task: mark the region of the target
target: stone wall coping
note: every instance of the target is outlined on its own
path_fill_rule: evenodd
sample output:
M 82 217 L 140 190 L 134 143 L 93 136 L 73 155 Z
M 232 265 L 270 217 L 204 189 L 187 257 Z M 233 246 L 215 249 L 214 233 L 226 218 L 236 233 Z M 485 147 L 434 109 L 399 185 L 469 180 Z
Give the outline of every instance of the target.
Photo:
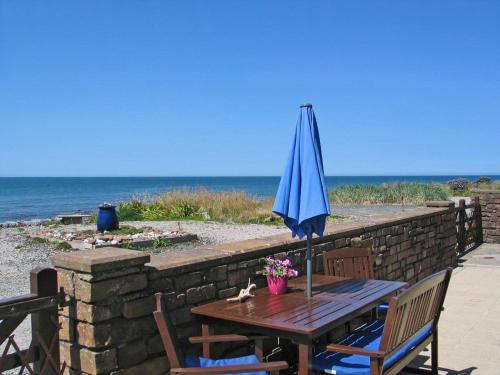
M 85 273 L 95 273 L 122 268 L 126 268 L 145 264 L 150 261 L 150 255 L 143 252 L 112 247 L 106 247 L 93 250 L 83 250 L 57 254 L 52 257 L 52 264 L 56 267 L 72 270 Z
M 162 276 L 174 275 L 181 272 L 187 272 L 214 266 L 243 261 L 261 256 L 265 256 L 277 249 L 286 247 L 290 250 L 305 247 L 306 239 L 292 238 L 290 232 L 282 234 L 247 240 L 202 247 L 174 255 L 170 254 L 152 255 L 150 263 L 147 264 L 151 272 L 161 271 Z M 449 212 L 454 206 L 454 202 L 444 201 L 441 206 L 413 208 L 409 210 L 394 214 L 390 217 L 377 217 L 363 223 L 355 222 L 349 223 L 327 224 L 323 238 L 313 237 L 313 245 L 328 240 L 359 235 L 382 228 L 401 224 L 434 216 L 437 214 Z
M 500 190 L 498 189 L 471 189 L 471 193 L 486 193 L 490 194 L 492 193 L 496 194 L 500 194 Z
M 426 202 L 426 206 L 429 207 L 450 207 L 455 205 L 456 204 L 452 201 L 428 201 L 430 202 Z

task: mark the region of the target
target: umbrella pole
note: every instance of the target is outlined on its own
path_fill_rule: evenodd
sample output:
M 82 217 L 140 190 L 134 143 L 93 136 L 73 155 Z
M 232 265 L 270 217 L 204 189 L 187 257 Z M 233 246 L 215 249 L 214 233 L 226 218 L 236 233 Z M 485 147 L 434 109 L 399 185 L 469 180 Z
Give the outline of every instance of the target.
M 312 262 L 311 235 L 307 235 L 307 249 L 306 253 L 307 263 L 307 298 L 311 298 L 312 296 Z

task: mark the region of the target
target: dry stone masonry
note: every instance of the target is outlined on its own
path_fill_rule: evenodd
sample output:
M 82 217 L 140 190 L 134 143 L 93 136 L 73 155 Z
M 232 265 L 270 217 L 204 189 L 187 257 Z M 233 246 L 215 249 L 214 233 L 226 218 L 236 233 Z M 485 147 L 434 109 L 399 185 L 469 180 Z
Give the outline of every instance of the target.
M 193 253 L 150 257 L 142 252 L 115 248 L 106 248 L 55 255 L 53 262 L 58 271 L 59 283 L 71 300 L 71 304 L 60 312 L 61 330 L 61 359 L 67 362 L 71 373 L 124 375 L 165 374 L 169 368 L 152 314 L 154 307 L 154 293 L 159 291 L 166 294 L 168 308 L 181 338 L 200 334 L 199 325 L 189 312 L 193 306 L 236 295 L 239 289 L 246 287 L 249 278 L 259 286 L 265 286 L 265 279 L 255 274 L 262 266 L 260 261 L 264 256 L 289 257 L 303 274 L 305 270 L 305 241 L 293 239 L 287 234 L 202 248 Z M 347 246 L 371 246 L 374 252 L 376 277 L 382 279 L 416 281 L 436 271 L 456 264 L 455 246 L 456 242 L 454 205 L 448 202 L 434 202 L 427 207 L 365 224 L 338 224 L 328 227 L 322 239 L 316 238 L 313 243 L 314 264 L 316 272 L 322 272 L 321 252 Z
M 483 233 L 483 241 L 489 243 L 500 243 L 500 190 L 472 190 L 471 197 L 478 197 L 481 208 L 481 213 Z

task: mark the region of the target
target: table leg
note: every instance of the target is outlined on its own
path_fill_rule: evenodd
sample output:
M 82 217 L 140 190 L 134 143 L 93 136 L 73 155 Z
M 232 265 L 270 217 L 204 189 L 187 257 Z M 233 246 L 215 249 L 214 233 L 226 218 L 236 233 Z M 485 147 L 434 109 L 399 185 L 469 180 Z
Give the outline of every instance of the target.
M 302 343 L 298 345 L 299 358 L 298 363 L 298 375 L 307 375 L 312 374 L 311 369 L 310 371 L 310 366 L 312 359 L 312 348 L 309 343 Z
M 205 337 L 212 335 L 213 335 L 213 327 L 212 327 L 207 324 L 202 324 L 202 336 Z M 203 353 L 203 357 L 208 358 L 210 358 L 210 344 L 208 343 L 203 343 L 202 345 Z

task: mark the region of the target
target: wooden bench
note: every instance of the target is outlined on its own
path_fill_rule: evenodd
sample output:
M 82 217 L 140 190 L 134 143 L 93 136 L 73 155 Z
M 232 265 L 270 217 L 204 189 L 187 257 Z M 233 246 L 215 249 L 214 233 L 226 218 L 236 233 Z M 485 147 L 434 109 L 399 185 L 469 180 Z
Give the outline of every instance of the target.
M 74 214 L 62 214 L 56 215 L 56 219 L 60 220 L 61 224 L 65 225 L 76 224 L 85 224 L 89 222 L 90 222 L 92 215 L 76 213 Z
M 316 354 L 313 360 L 313 368 L 316 372 L 331 374 L 349 374 L 392 375 L 397 374 L 401 371 L 424 349 L 431 343 L 431 355 L 432 365 L 431 370 L 417 369 L 407 369 L 413 372 L 428 374 L 438 374 L 438 323 L 452 271 L 453 270 L 449 268 L 427 277 L 399 295 L 391 298 L 387 315 L 385 321 L 375 319 L 349 334 L 329 345 L 323 350 Z

